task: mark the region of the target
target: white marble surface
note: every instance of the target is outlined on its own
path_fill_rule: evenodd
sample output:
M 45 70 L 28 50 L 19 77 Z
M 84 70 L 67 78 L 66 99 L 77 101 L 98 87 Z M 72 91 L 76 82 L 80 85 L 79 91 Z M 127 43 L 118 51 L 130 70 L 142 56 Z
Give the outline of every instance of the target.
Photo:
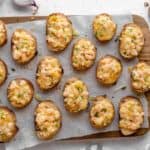
M 66 14 L 78 14 L 83 15 L 92 14 L 96 14 L 102 12 L 107 12 L 113 14 L 120 14 L 129 13 L 138 14 L 142 16 L 147 19 L 147 15 L 146 10 L 144 7 L 144 1 L 147 1 L 145 0 L 123 0 L 125 1 L 117 0 L 36 0 L 39 6 L 39 10 L 37 15 L 46 15 L 52 12 L 62 12 Z M 13 0 L 0 0 L 0 1 L 4 1 L 0 3 L 0 16 L 12 16 L 17 15 L 15 16 L 24 15 L 31 15 L 31 11 L 27 9 L 16 9 L 16 8 L 12 3 Z
M 148 21 L 147 11 L 144 7 L 144 0 L 123 0 L 125 1 L 119 0 L 36 0 L 39 5 L 39 10 L 37 15 L 46 15 L 52 12 L 62 12 L 66 14 L 78 14 L 82 15 L 97 14 L 103 12 L 105 12 L 113 14 L 121 14 L 128 13 L 137 14 L 142 16 Z M 26 149 L 28 150 L 117 150 L 115 149 L 122 150 L 150 150 L 150 133 L 149 133 L 144 136 L 140 137 L 127 139 L 107 140 L 97 140 L 77 142 L 68 142 L 62 143 L 60 142 L 48 144 L 43 144 L 32 148 Z M 13 16 L 26 15 L 30 15 L 32 14 L 30 10 L 28 9 L 19 9 L 12 4 L 12 0 L 0 0 L 0 17 L 3 16 Z M 4 150 L 4 145 L 0 143 L 0 150 Z M 99 147 L 96 147 L 98 143 Z

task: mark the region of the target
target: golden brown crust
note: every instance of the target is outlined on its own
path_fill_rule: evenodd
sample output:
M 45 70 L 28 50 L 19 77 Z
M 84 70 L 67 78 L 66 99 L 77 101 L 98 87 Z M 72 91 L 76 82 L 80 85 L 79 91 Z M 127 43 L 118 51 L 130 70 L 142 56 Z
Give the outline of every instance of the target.
M 76 114 L 84 110 L 88 107 L 88 95 L 89 97 L 88 89 L 85 83 L 81 80 L 75 77 L 71 77 L 73 78 L 68 79 L 64 86 L 63 93 L 64 101 L 64 105 L 67 111 L 71 113 Z
M 119 126 L 121 133 L 125 136 L 126 136 L 136 133 L 137 131 L 142 125 L 144 121 L 144 112 L 142 104 L 138 98 L 133 96 L 127 96 L 122 98 L 119 104 Z M 124 109 L 122 108 L 123 106 L 124 108 Z M 123 121 L 125 122 L 120 122 Z M 132 101 L 132 105 L 131 103 Z M 127 104 L 128 102 L 128 106 Z M 130 107 L 129 105 L 130 103 Z
M 5 106 L 0 106 L 0 111 L 3 111 L 3 115 L 5 115 L 4 112 L 4 110 L 7 114 L 7 116 L 2 116 L 1 114 L 0 119 L 0 143 L 4 143 L 8 142 L 14 138 L 14 137 L 17 133 L 19 129 L 16 124 L 16 116 L 14 112 L 7 107 Z M 9 129 L 8 127 L 8 126 L 5 121 L 6 118 L 4 117 L 9 117 L 9 122 L 7 123 L 11 123 L 11 129 L 9 125 Z M 7 125 L 7 128 L 5 128 L 5 125 Z M 9 134 L 7 133 L 8 131 L 9 130 Z M 3 137 L 2 135 L 3 133 Z
M 138 56 L 141 52 L 144 46 L 144 37 L 141 27 L 134 23 L 129 23 L 124 25 L 122 30 L 120 34 L 119 43 L 119 49 L 120 55 L 126 59 L 130 59 L 129 60 L 134 58 Z M 129 27 L 132 28 L 131 32 L 129 32 L 128 31 L 128 35 L 127 35 L 126 31 Z M 135 29 L 137 29 L 137 31 L 135 34 Z M 132 31 L 133 32 L 134 30 L 134 33 L 131 34 Z M 126 36 L 126 40 L 125 38 Z M 130 42 L 130 46 L 129 44 Z M 126 45 L 126 49 L 125 47 Z
M 92 127 L 99 129 L 107 127 L 111 124 L 114 119 L 115 115 L 115 109 L 113 103 L 105 96 L 96 96 L 94 100 L 93 101 L 92 106 L 89 113 L 89 119 Z
M 59 109 L 53 101 L 49 100 L 41 100 L 43 101 L 38 104 L 37 105 L 34 112 L 34 121 L 35 129 L 37 137 L 41 140 L 47 140 L 51 139 L 58 133 L 62 126 L 62 117 L 60 109 Z M 53 112 L 54 113 L 54 111 L 58 113 L 60 115 L 58 116 L 57 117 L 57 121 L 56 118 L 54 121 L 56 122 L 56 126 L 53 126 L 55 125 L 51 123 L 55 123 L 53 122 L 48 122 L 48 119 L 53 119 L 51 118 L 45 118 L 47 117 L 49 117 L 45 115 L 45 117 L 44 116 L 43 114 L 43 118 L 45 119 L 45 123 L 43 119 L 42 122 L 42 123 L 37 121 L 41 121 L 38 115 L 38 119 L 37 117 L 38 113 L 42 113 L 41 112 L 37 112 L 40 107 L 41 104 L 46 104 L 44 109 L 45 109 L 46 112 L 48 112 L 48 109 L 52 108 L 54 109 Z M 51 128 L 55 128 L 56 129 L 52 131 L 51 133 L 49 128 L 49 132 L 47 128 L 46 132 L 45 134 L 44 128 L 46 128 L 50 127 L 51 124 L 52 126 Z M 49 115 L 51 116 L 53 115 L 51 114 Z M 43 109 L 42 114 L 44 111 Z M 54 115 L 56 115 L 56 114 L 52 114 Z M 47 125 L 46 123 L 47 120 Z M 57 116 L 55 116 L 53 116 L 55 117 Z
M 4 77 L 0 82 L 0 86 L 6 81 L 8 73 L 8 71 L 6 63 L 1 59 L 0 58 L 0 63 L 2 63 L 4 67 L 5 71 L 5 73 Z
M 46 91 L 51 89 L 57 86 L 59 83 L 61 79 L 63 74 L 63 70 L 62 66 L 60 62 L 57 58 L 50 56 L 46 56 L 42 58 L 39 62 L 38 67 L 37 65 L 36 76 L 36 81 L 38 85 L 41 90 Z M 42 69 L 40 68 L 46 69 L 46 65 L 45 67 L 41 67 L 45 64 L 46 59 L 50 60 L 48 61 L 51 61 L 46 64 L 48 69 L 47 68 L 47 72 L 43 73 Z M 52 64 L 51 60 L 54 60 L 56 65 L 55 64 L 52 68 L 53 62 Z M 45 78 L 40 78 L 43 76 Z M 52 81 L 55 79 L 57 81 Z M 47 79 L 50 78 L 49 80 Z M 50 81 L 51 79 L 51 83 Z M 56 70 L 53 70 L 54 69 Z
M 131 85 L 133 90 L 138 93 L 144 93 L 149 91 L 150 89 L 150 65 L 145 62 L 139 62 L 132 68 L 130 77 L 131 79 Z
M 71 56 L 71 60 L 73 68 L 79 71 L 83 71 L 88 69 L 92 67 L 95 61 L 96 57 L 96 53 L 97 49 L 96 48 L 92 42 L 86 38 L 81 38 L 77 40 L 74 44 L 72 50 Z M 78 50 L 78 55 L 74 53 L 77 51 L 77 50 L 76 46 L 77 47 L 79 47 Z M 84 49 L 81 47 L 80 46 L 80 45 L 85 47 L 86 48 Z M 79 58 L 76 57 L 81 57 Z M 84 46 L 88 46 L 86 47 Z M 76 60 L 76 64 L 75 62 Z
M 7 31 L 5 23 L 1 20 L 0 21 L 0 40 L 1 38 L 0 42 L 0 47 L 4 46 L 7 42 Z M 1 36 L 2 36 L 3 37 L 1 37 Z
M 10 82 L 7 89 L 7 96 L 8 100 L 12 106 L 16 108 L 21 109 L 29 105 L 31 102 L 33 98 L 34 92 L 34 88 L 32 83 L 30 83 L 32 82 L 24 78 L 17 78 L 11 81 Z M 25 93 L 24 91 L 21 95 L 21 92 L 19 88 L 24 88 L 24 85 L 22 85 L 21 87 L 20 82 L 22 82 L 23 80 L 25 85 L 26 84 L 27 87 L 28 85 L 28 90 L 27 88 L 25 89 L 29 91 Z M 17 88 L 9 88 L 12 86 L 13 82 L 16 82 L 17 87 L 18 85 L 19 94 L 18 91 L 15 89 Z M 23 97 L 25 99 L 22 104 Z M 17 93 L 17 97 L 18 98 L 14 97 Z M 27 94 L 26 96 L 24 95 Z M 15 90 L 17 91 L 14 91 Z M 27 99 L 28 98 L 30 99 Z
M 102 85 L 106 86 L 110 86 L 116 84 L 116 83 L 120 76 L 123 69 L 122 63 L 121 63 L 120 59 L 117 58 L 117 57 L 110 55 L 107 55 L 103 56 L 103 57 L 99 59 L 96 69 L 96 78 Z M 106 77 L 104 77 L 104 73 L 97 73 L 101 70 L 102 72 L 101 67 L 102 69 L 101 65 L 102 66 L 101 62 L 106 59 L 110 59 L 111 61 L 109 63 L 105 64 L 104 65 L 103 71 L 104 71 L 105 68 L 105 74 L 107 73 L 109 75 Z M 114 68 L 110 66 L 114 63 L 115 62 L 115 63 L 118 67 L 118 71 L 117 68 Z M 108 70 L 105 66 L 108 65 L 109 65 L 108 68 Z M 113 72 L 111 71 L 113 68 Z M 114 73 L 114 69 L 116 70 Z M 113 60 L 115 61 L 113 62 L 112 60 Z M 100 74 L 101 76 L 101 77 L 99 76 Z
M 54 52 L 60 52 L 66 49 L 67 46 L 69 45 L 73 38 L 73 30 L 72 23 L 68 17 L 61 13 L 54 13 L 50 14 L 47 18 L 46 25 L 46 40 L 49 51 L 50 50 Z M 63 33 L 61 36 L 60 38 L 59 36 L 53 33 L 54 37 L 55 35 L 56 40 L 59 40 L 59 37 L 60 39 L 59 43 L 60 42 L 59 44 L 54 46 L 54 43 L 53 42 L 49 42 L 47 36 L 48 38 L 49 33 L 48 35 L 48 21 L 50 17 L 51 17 L 54 16 L 59 16 L 64 18 L 64 20 L 65 18 L 68 24 L 68 27 L 66 27 L 70 30 L 69 34 L 71 34 L 66 36 L 68 36 L 67 39 L 68 37 L 67 42 L 65 38 L 67 38 L 63 36 Z M 63 29 L 61 26 L 62 30 L 64 30 L 64 26 Z M 60 44 L 64 44 L 63 46 Z M 57 28 L 60 29 L 60 28 L 61 27 Z
M 117 26 L 113 20 L 112 19 L 111 15 L 110 15 L 106 13 L 103 13 L 98 15 L 94 18 L 92 26 L 93 30 L 93 32 L 98 41 L 102 42 L 103 43 L 107 42 L 111 40 L 112 40 L 112 39 L 114 36 L 116 32 Z M 110 21 L 110 23 L 111 25 L 105 27 L 105 31 L 109 29 L 109 33 L 108 31 L 106 36 L 106 33 L 104 32 L 103 34 L 98 34 L 102 32 L 101 31 L 100 28 L 98 32 L 97 30 L 97 27 L 95 26 L 96 24 L 96 20 L 97 20 L 102 16 L 109 18 L 110 19 L 106 21 L 109 21 Z M 103 30 L 104 30 L 104 26 L 103 25 Z M 111 34 L 110 37 L 108 34 Z M 103 24 L 100 24 L 98 25 L 102 25 Z M 105 20 L 105 24 L 106 22 Z M 97 36 L 99 35 L 99 37 Z
M 37 55 L 37 40 L 36 40 L 36 37 L 32 33 L 24 29 L 16 29 L 12 35 L 12 38 L 11 38 L 11 54 L 13 59 L 15 60 L 15 62 L 17 62 L 18 64 L 26 64 L 29 63 Z M 28 37 L 28 39 L 27 38 L 17 37 L 15 35 L 18 32 L 18 33 L 25 33 L 26 35 L 29 35 L 30 37 Z M 24 44 L 27 44 L 29 48 L 29 44 L 26 43 L 28 43 L 32 41 L 34 43 L 30 44 L 30 47 L 32 47 L 32 50 L 31 49 L 27 49 L 27 47 L 25 47 L 25 48 L 24 47 L 22 48 L 22 47 Z M 17 47 L 19 47 L 18 49 L 20 49 L 20 46 L 21 46 L 21 51 L 24 48 L 26 51 L 21 52 L 21 54 L 18 53 L 19 52 L 15 53 Z M 16 39 L 16 40 L 20 40 L 22 38 L 22 43 L 21 42 L 19 43 L 20 44 L 20 46 L 18 46 L 18 44 L 15 44 L 14 40 Z M 18 55 L 17 57 L 16 55 Z M 29 38 L 31 38 L 29 39 Z M 23 40 L 25 40 L 23 41 Z M 23 43 L 23 42 L 25 42 Z M 33 51 L 31 52 L 31 51 Z M 32 39 L 32 40 L 31 39 Z M 28 41 L 27 41 L 28 40 Z M 21 45 L 22 44 L 22 45 Z M 29 52 L 30 51 L 30 52 Z M 26 58 L 25 58 L 26 57 Z

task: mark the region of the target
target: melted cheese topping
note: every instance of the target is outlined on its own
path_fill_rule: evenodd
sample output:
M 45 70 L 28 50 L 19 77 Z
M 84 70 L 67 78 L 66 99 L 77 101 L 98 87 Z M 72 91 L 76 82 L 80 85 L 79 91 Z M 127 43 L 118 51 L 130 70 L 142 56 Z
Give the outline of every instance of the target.
M 144 116 L 144 112 L 142 106 L 138 100 L 136 98 L 132 97 L 128 97 L 124 99 L 122 100 L 124 100 L 120 105 L 120 112 L 119 110 L 120 116 L 119 126 L 122 130 L 123 129 L 131 131 L 134 131 L 140 128 L 143 122 Z
M 64 92 L 63 91 L 64 100 L 64 104 L 66 108 L 68 111 L 73 113 L 81 111 L 86 109 L 88 105 L 88 91 L 86 86 L 84 82 L 80 80 L 75 78 L 70 78 L 72 79 L 69 79 L 65 85 Z
M 133 58 L 137 56 L 138 56 L 142 49 L 144 45 L 144 37 L 142 31 L 139 26 L 135 25 L 137 24 L 130 23 L 130 24 L 125 25 L 125 27 L 124 27 L 120 37 L 120 52 L 123 57 L 128 58 Z
M 19 63 L 24 63 L 28 62 L 35 56 L 36 52 L 36 40 L 29 32 L 22 29 L 18 29 L 13 33 L 12 40 L 12 53 L 13 59 Z
M 47 37 L 46 37 L 50 50 L 55 51 L 61 51 L 65 49 L 68 44 L 69 44 L 72 39 L 73 33 L 72 25 L 70 21 L 69 21 L 67 17 L 62 14 L 52 14 L 51 16 L 50 14 L 47 20 Z
M 5 142 L 10 140 L 15 134 L 17 129 L 16 126 L 16 119 L 13 113 L 6 109 L 7 108 L 0 107 L 0 142 Z
M 90 111 L 90 121 L 93 126 L 97 128 L 102 128 L 108 126 L 113 120 L 115 111 L 114 113 L 114 107 L 111 101 L 105 97 L 101 96 L 98 96 L 96 99 L 96 100 Z
M 147 64 L 143 62 L 138 63 L 132 70 L 131 73 L 131 78 L 133 89 L 138 92 L 145 92 L 150 90 L 150 65 Z
M 33 87 L 32 87 L 30 82 L 24 79 L 14 79 L 16 80 L 12 80 L 9 85 L 8 88 L 8 100 L 10 101 L 11 105 L 17 108 L 21 108 L 27 105 L 32 100 L 33 94 Z
M 103 58 L 99 60 L 97 68 L 97 77 L 99 81 L 103 84 L 111 84 L 115 83 L 118 79 L 121 73 L 122 69 L 121 63 L 116 58 L 112 56 L 107 56 L 103 57 Z
M 47 56 L 43 58 L 40 62 L 38 67 L 37 74 L 36 73 L 37 78 L 36 80 L 41 89 L 46 90 L 53 88 L 60 80 L 62 75 L 63 70 L 62 69 L 60 62 L 56 58 L 49 56 Z
M 93 29 L 94 33 L 98 40 L 103 41 L 111 40 L 115 33 L 116 29 L 116 25 L 113 21 L 111 17 L 112 16 L 110 16 L 106 14 L 101 14 L 97 16 L 96 17 L 93 22 Z
M 5 43 L 7 36 L 5 24 L 1 21 L 0 22 L 0 46 L 1 46 Z
M 7 74 L 6 66 L 4 65 L 4 61 L 3 63 L 1 59 L 0 61 L 0 85 L 3 83 L 6 78 Z
M 72 55 L 72 63 L 73 67 L 78 69 L 79 70 L 85 69 L 90 67 L 94 62 L 96 55 L 96 49 L 94 45 L 87 39 L 81 38 L 83 39 L 78 40 L 74 45 Z
M 38 105 L 35 112 L 35 121 L 36 125 L 37 135 L 40 139 L 49 139 L 51 138 L 57 133 L 61 126 L 61 115 L 59 110 L 58 109 L 52 102 L 48 101 L 44 101 L 39 104 Z

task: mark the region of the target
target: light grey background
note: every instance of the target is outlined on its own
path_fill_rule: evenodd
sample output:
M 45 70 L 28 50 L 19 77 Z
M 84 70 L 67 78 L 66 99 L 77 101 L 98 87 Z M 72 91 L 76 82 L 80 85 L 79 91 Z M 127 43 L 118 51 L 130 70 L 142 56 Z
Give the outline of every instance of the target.
M 144 5 L 144 0 L 128 0 L 124 1 L 118 0 L 37 0 L 38 4 L 40 4 L 39 11 L 37 15 L 46 15 L 49 13 L 56 11 L 64 12 L 66 14 L 81 14 L 79 15 L 96 14 L 102 12 L 107 12 L 113 14 L 118 14 L 129 13 L 138 14 L 142 16 L 147 20 L 148 20 L 146 8 L 145 10 Z M 96 145 L 94 144 L 98 144 L 103 145 L 103 150 L 117 150 L 115 149 L 122 150 L 149 150 L 150 148 L 150 132 L 146 135 L 141 137 L 127 139 L 107 140 L 94 140 L 85 142 L 70 142 L 60 143 L 60 142 L 48 144 L 43 144 L 39 146 L 33 148 L 27 149 L 30 150 L 62 150 L 85 150 L 90 144 L 94 145 L 88 149 L 95 150 L 96 150 Z M 0 0 L 1 1 L 0 6 L 0 16 L 9 16 L 28 15 L 32 15 L 31 10 L 27 9 L 19 9 L 16 7 L 12 5 L 12 0 Z M 4 148 L 2 144 L 0 146 L 0 150 L 4 150 Z M 99 145 L 98 150 L 101 149 Z

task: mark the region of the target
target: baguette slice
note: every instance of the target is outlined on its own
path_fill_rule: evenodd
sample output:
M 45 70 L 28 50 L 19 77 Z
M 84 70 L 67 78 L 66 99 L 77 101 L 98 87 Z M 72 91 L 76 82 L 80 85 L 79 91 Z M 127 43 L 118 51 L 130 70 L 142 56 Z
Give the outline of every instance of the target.
M 20 109 L 25 107 L 30 104 L 33 98 L 34 93 L 34 89 L 33 85 L 29 80 L 22 78 L 17 78 L 11 81 L 10 82 L 7 89 L 7 96 L 8 100 L 13 107 Z
M 105 96 L 97 96 L 93 101 L 92 107 L 91 108 L 89 114 L 90 124 L 91 122 L 92 127 L 97 128 L 99 129 L 104 128 L 110 125 L 114 119 L 115 113 L 115 111 L 113 103 Z
M 122 64 L 120 60 L 114 56 L 110 55 L 107 55 L 99 59 L 97 66 L 96 73 L 96 77 L 99 82 L 100 83 L 105 86 L 110 86 L 115 84 L 119 78 L 122 72 L 123 68 Z
M 131 96 L 127 96 L 123 98 L 122 98 L 119 105 L 119 126 L 121 133 L 125 136 L 126 136 L 136 133 L 138 130 L 142 125 L 144 121 L 144 112 L 142 104 L 138 98 Z
M 101 42 L 106 42 L 111 40 L 114 36 L 116 32 L 117 26 L 115 22 L 114 22 L 112 18 L 109 14 L 103 13 L 104 14 L 100 14 L 95 17 L 93 21 L 93 32 L 96 38 Z
M 8 72 L 6 63 L 1 59 L 0 60 L 0 86 L 4 83 L 7 78 Z
M 119 44 L 119 51 L 122 57 L 124 57 L 126 59 L 132 59 L 138 56 L 141 52 L 144 46 L 144 37 L 143 33 L 141 29 L 137 24 L 133 23 L 127 23 L 129 24 L 125 24 L 120 35 Z
M 29 62 L 36 56 L 37 52 L 37 42 L 35 37 L 28 31 L 24 29 L 17 29 L 13 34 L 11 40 L 11 49 L 12 57 L 15 61 L 16 62 L 20 64 L 25 64 Z
M 46 39 L 47 45 L 49 50 L 55 52 L 60 52 L 64 50 L 69 44 L 71 41 L 73 37 L 73 29 L 72 24 L 68 17 L 61 13 L 52 13 L 54 14 L 50 14 L 47 18 L 46 25 Z
M 131 73 L 131 85 L 133 90 L 138 93 L 144 93 L 150 91 L 150 65 L 145 62 L 140 62 L 138 63 L 132 68 Z
M 75 77 L 71 77 L 73 78 L 68 79 L 66 83 L 65 84 L 63 92 L 64 100 L 64 105 L 67 111 L 71 113 L 78 113 L 86 109 L 88 105 L 88 98 L 89 94 L 86 84 L 81 80 Z
M 0 21 L 0 47 L 1 47 L 6 44 L 7 40 L 7 31 L 5 23 L 1 20 Z
M 61 113 L 59 109 L 56 105 L 55 103 L 50 100 L 43 100 L 43 101 L 39 103 L 36 107 L 34 114 L 35 129 L 37 137 L 41 140 L 48 140 L 53 138 L 59 131 L 62 125 L 62 118 Z
M 63 70 L 62 66 L 60 62 L 57 58 L 50 56 L 44 56 L 40 61 L 37 67 L 36 76 L 36 81 L 40 89 L 44 91 L 49 90 L 55 87 L 59 83 L 61 79 L 63 74 Z
M 86 38 L 81 38 L 77 40 L 74 45 L 72 50 L 72 54 L 71 59 L 73 68 L 79 71 L 81 71 L 89 69 L 94 63 L 96 56 L 96 49 L 94 45 L 91 41 Z
M 5 106 L 0 106 L 0 143 L 4 143 L 8 142 L 14 138 L 17 133 L 19 129 L 16 124 L 16 117 L 14 112 L 7 107 Z

